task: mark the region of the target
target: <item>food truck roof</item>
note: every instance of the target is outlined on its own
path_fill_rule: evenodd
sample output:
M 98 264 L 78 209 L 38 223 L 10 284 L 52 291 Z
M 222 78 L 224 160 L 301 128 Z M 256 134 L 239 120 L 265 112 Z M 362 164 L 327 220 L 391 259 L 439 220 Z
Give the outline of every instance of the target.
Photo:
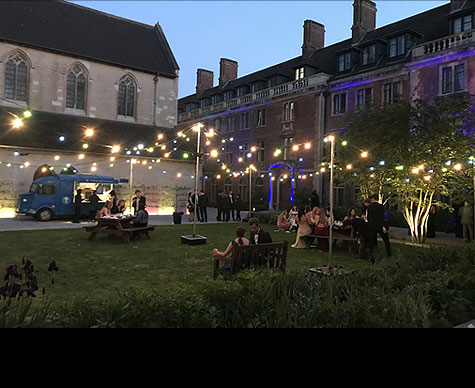
M 57 175 L 53 177 L 45 177 L 37 179 L 36 182 L 47 183 L 53 183 L 55 179 L 62 180 L 68 180 L 76 182 L 95 183 L 114 184 L 118 184 L 119 180 L 112 177 L 106 176 L 101 176 L 85 174 L 78 174 L 74 175 Z

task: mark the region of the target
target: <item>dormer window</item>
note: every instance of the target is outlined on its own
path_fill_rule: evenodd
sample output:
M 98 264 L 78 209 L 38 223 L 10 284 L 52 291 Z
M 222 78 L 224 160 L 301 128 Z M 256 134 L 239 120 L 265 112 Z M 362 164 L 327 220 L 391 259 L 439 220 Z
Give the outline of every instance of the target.
M 222 101 L 223 100 L 223 96 L 221 94 L 217 94 L 217 95 L 212 96 L 212 102 L 211 102 L 213 105 L 218 103 Z
M 400 36 L 391 39 L 389 44 L 390 56 L 392 58 L 397 56 L 404 55 L 406 51 L 406 47 L 405 36 Z
M 339 62 L 338 71 L 341 72 L 346 71 L 351 69 L 351 53 L 346 53 L 339 56 Z
M 207 98 L 202 98 L 200 102 L 201 108 L 203 108 L 211 104 L 211 99 Z
M 376 62 L 376 45 L 372 45 L 362 49 L 362 66 L 366 65 L 371 64 Z
M 237 90 L 237 96 L 240 97 L 247 95 L 249 93 L 249 89 L 248 86 L 239 86 Z
M 231 91 L 226 91 L 224 94 L 224 101 L 227 101 L 232 99 L 235 98 L 235 91 L 233 90 L 229 90 Z
M 266 82 L 262 81 L 258 81 L 253 84 L 253 92 L 257 92 L 263 89 L 265 89 L 266 85 Z
M 453 33 L 456 34 L 467 31 L 471 30 L 473 27 L 473 15 L 470 14 L 453 19 L 452 24 Z
M 305 68 L 303 67 L 296 69 L 295 74 L 295 80 L 299 80 L 305 78 Z

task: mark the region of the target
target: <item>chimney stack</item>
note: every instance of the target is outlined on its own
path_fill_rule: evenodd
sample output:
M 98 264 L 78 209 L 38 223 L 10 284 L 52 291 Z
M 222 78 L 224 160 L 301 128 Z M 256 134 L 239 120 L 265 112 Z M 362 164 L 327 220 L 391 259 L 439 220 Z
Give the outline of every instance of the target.
M 219 86 L 221 86 L 225 84 L 230 81 L 237 79 L 238 73 L 238 62 L 229 59 L 223 58 L 221 58 L 220 63 L 220 71 Z
M 212 88 L 213 88 L 214 78 L 214 73 L 211 71 L 202 69 L 198 69 L 197 72 L 196 94 L 199 94 L 205 90 Z
M 308 57 L 315 51 L 324 48 L 325 33 L 325 29 L 324 25 L 314 21 L 310 20 L 304 20 L 304 36 L 302 48 L 302 56 Z
M 450 7 L 451 11 L 453 11 L 459 9 L 465 4 L 466 0 L 451 0 L 450 3 Z
M 353 5 L 354 7 L 354 22 L 352 28 L 352 43 L 356 43 L 360 41 L 363 36 L 376 28 L 376 14 L 377 12 L 376 5 L 373 1 L 369 0 L 355 0 Z

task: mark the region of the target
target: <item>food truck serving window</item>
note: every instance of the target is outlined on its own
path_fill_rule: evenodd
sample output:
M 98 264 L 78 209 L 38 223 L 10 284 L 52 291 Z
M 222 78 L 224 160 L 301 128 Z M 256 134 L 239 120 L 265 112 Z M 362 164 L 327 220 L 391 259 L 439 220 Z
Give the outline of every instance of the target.
M 42 195 L 50 195 L 54 194 L 55 190 L 55 186 L 50 184 L 40 184 L 38 188 L 37 194 Z

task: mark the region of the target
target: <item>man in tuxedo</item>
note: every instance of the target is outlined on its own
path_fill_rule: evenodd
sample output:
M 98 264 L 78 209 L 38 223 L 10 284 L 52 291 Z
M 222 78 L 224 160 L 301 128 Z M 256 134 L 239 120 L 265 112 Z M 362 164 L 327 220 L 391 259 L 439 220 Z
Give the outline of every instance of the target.
M 135 193 L 136 196 L 134 197 L 132 201 L 132 205 L 134 210 L 134 214 L 137 214 L 139 210 L 145 210 L 146 206 L 146 197 L 142 195 L 140 190 L 136 190 Z
M 270 234 L 262 229 L 260 227 L 259 219 L 257 218 L 252 218 L 247 222 L 249 223 L 251 232 L 249 242 L 250 240 L 250 244 L 258 244 L 271 243 L 273 242 Z
M 201 190 L 198 199 L 198 204 L 200 212 L 201 218 L 201 222 L 208 222 L 207 219 L 207 214 L 208 198 L 204 191 L 205 190 Z
M 231 191 L 228 193 L 230 206 L 230 211 L 232 218 L 233 221 L 235 221 L 235 212 L 234 214 L 235 206 L 235 199 L 232 191 Z
M 369 198 L 370 202 L 366 212 L 366 218 L 368 230 L 368 242 L 367 247 L 369 251 L 369 256 L 372 263 L 374 263 L 374 251 L 377 247 L 377 235 L 379 234 L 385 243 L 387 255 L 389 258 L 391 255 L 391 250 L 388 232 L 389 226 L 386 219 L 384 208 L 378 201 L 378 194 L 374 194 Z

